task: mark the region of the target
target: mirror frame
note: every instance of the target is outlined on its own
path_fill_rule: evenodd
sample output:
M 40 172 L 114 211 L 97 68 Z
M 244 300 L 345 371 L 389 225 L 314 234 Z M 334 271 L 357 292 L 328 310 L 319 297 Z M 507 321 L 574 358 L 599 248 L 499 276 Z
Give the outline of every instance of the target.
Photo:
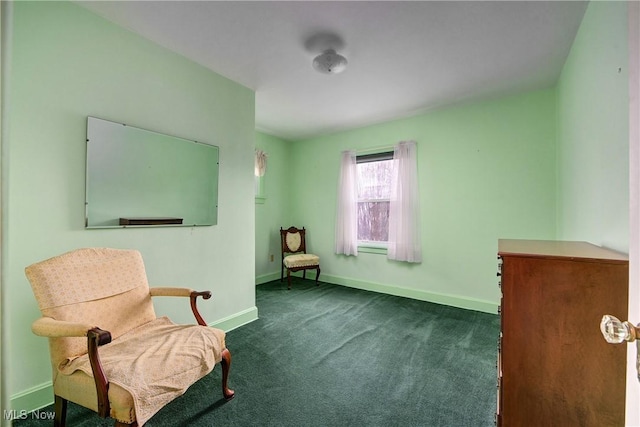
M 87 116 L 87 142 L 85 184 L 85 228 L 125 228 L 129 227 L 208 226 L 217 224 L 219 165 L 219 146 L 168 135 L 124 124 Z

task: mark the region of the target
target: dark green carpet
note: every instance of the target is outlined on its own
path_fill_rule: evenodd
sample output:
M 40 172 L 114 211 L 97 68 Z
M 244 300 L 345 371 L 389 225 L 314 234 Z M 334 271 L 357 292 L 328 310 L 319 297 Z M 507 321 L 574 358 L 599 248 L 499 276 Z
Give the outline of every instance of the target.
M 236 391 L 236 398 L 226 403 L 221 398 L 219 367 L 189 389 L 187 393 L 167 406 L 147 423 L 147 427 L 207 426 L 493 426 L 496 403 L 496 344 L 499 331 L 499 316 L 321 283 L 318 287 L 311 281 L 295 278 L 291 291 L 278 281 L 258 286 L 256 293 L 260 319 L 228 333 L 227 344 L 233 356 L 229 385 Z M 114 423 L 69 403 L 68 427 L 110 426 Z M 53 423 L 30 419 L 14 422 L 17 427 L 49 426 Z

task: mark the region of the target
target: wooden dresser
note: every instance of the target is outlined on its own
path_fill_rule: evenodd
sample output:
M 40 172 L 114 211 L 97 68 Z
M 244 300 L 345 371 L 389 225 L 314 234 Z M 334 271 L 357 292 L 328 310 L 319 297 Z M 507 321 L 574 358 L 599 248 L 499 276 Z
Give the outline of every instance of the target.
M 497 426 L 624 426 L 625 404 L 626 346 L 607 344 L 600 332 L 599 325 L 604 314 L 611 314 L 621 319 L 627 319 L 628 301 L 628 263 L 626 255 L 583 242 L 512 240 L 500 240 L 498 251 L 498 273 L 502 294 L 500 311 L 501 317 L 501 331 L 498 346 L 498 399 L 496 419 Z

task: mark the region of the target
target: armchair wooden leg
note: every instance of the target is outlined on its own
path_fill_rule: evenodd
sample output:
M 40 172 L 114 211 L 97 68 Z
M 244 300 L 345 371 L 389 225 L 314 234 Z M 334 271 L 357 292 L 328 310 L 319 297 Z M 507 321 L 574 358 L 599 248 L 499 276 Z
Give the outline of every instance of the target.
M 318 266 L 316 274 L 316 279 L 315 279 L 317 287 L 318 285 L 319 287 L 319 283 L 318 281 L 320 273 L 320 269 Z
M 288 290 L 292 289 L 291 288 L 291 278 L 290 276 L 291 272 L 288 268 L 287 270 L 287 274 L 288 286 Z
M 225 348 L 222 352 L 222 358 L 221 362 L 222 372 L 222 387 L 223 395 L 226 400 L 230 400 L 234 397 L 235 393 L 234 391 L 228 388 L 228 378 L 230 369 L 231 361 L 231 354 L 229 350 Z
M 65 427 L 66 423 L 67 400 L 55 394 L 54 405 L 55 414 L 54 423 L 54 427 Z

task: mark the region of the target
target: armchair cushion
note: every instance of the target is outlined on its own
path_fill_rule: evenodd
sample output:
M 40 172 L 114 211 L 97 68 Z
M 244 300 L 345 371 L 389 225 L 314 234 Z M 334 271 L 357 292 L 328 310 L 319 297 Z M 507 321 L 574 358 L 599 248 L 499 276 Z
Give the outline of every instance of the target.
M 61 255 L 33 265 L 26 269 L 27 276 L 32 284 L 35 297 L 41 310 L 109 297 L 123 293 L 141 285 L 148 287 L 145 268 L 140 255 L 135 251 L 116 251 L 99 248 L 86 248 Z M 74 282 L 73 289 L 67 290 L 52 286 L 44 286 L 42 284 Z
M 137 420 L 138 425 L 142 425 L 165 405 L 185 392 L 190 385 L 213 370 L 215 364 L 221 361 L 221 354 L 225 346 L 225 333 L 218 329 L 195 325 L 176 325 L 166 317 L 161 317 L 136 328 L 121 336 L 116 340 L 99 348 L 100 359 L 105 372 L 110 381 L 109 396 L 111 411 L 111 417 L 127 423 Z M 87 354 L 79 357 L 71 357 L 61 364 L 54 386 L 57 395 L 65 397 L 65 389 L 72 389 L 74 398 L 80 394 L 87 395 L 87 407 L 97 406 L 95 385 L 92 379 L 92 370 Z M 83 393 L 78 392 L 78 376 L 87 376 L 88 381 L 80 381 L 87 386 Z M 130 415 L 131 401 L 136 411 Z
M 319 265 L 319 258 L 317 255 L 309 254 L 295 254 L 293 255 L 289 255 L 284 258 L 283 263 L 287 269 L 294 268 L 313 266 Z

